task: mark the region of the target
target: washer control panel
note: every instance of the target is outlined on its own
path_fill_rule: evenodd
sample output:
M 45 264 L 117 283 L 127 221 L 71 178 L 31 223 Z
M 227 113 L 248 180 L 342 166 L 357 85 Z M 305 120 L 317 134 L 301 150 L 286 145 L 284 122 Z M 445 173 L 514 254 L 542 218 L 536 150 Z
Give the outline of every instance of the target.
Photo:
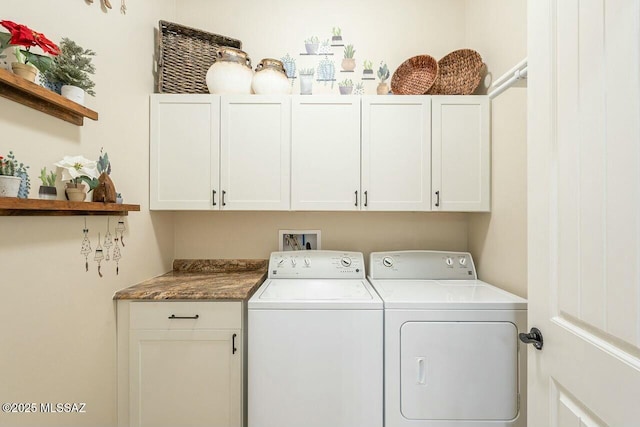
M 459 280 L 469 280 L 477 278 L 475 267 L 470 253 L 464 252 L 420 251 L 395 251 L 391 252 L 373 252 L 370 256 L 370 278 L 375 279 L 404 279 L 427 280 L 444 280 L 448 279 Z
M 319 250 L 309 250 L 305 251 L 295 251 L 273 252 L 270 257 L 268 278 L 290 278 L 343 279 L 361 279 L 365 278 L 364 264 L 364 258 L 362 253 L 358 252 L 350 252 Z

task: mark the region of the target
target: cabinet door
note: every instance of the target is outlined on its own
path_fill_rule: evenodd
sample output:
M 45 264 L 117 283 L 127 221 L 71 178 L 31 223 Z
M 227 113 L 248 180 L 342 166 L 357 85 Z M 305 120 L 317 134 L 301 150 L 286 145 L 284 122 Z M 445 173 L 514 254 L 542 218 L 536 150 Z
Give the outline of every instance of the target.
M 288 210 L 290 206 L 290 135 L 291 117 L 290 98 L 279 96 L 222 96 L 221 105 L 221 208 L 225 210 Z
M 150 210 L 205 210 L 215 208 L 212 190 L 219 189 L 219 97 L 211 95 L 151 95 L 150 163 Z
M 292 102 L 292 201 L 291 205 L 293 210 L 358 210 L 361 197 L 360 190 L 360 97 L 352 96 L 294 96 Z
M 490 211 L 490 127 L 489 100 L 487 96 L 432 96 L 433 124 L 432 151 L 433 159 L 432 206 L 433 210 L 450 211 Z
M 383 211 L 431 211 L 431 97 L 420 96 L 385 97 L 377 96 L 367 96 L 362 98 L 362 175 L 363 209 Z
M 240 330 L 131 330 L 129 343 L 130 407 L 130 427 L 173 427 L 178 426 L 191 427 L 200 426 L 219 427 L 242 426 L 241 366 L 242 342 Z

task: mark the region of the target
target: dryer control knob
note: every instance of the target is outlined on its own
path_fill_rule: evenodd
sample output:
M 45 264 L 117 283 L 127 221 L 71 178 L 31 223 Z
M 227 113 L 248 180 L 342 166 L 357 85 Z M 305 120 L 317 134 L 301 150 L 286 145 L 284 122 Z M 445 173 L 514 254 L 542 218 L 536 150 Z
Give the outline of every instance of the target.
M 386 256 L 387 257 L 383 257 L 382 262 L 384 267 L 392 267 L 394 263 L 393 258 Z
M 306 266 L 310 266 L 311 261 L 309 257 L 305 257 L 304 260 L 304 262 Z
M 296 259 L 292 257 L 291 259 L 291 263 L 293 267 L 295 267 L 297 262 L 297 260 Z
M 452 265 L 453 267 L 454 260 L 453 262 L 453 258 L 449 257 L 447 257 L 445 262 L 446 262 L 447 265 L 451 267 Z
M 459 259 L 459 263 L 461 266 L 465 266 L 467 264 L 467 260 L 466 257 L 460 257 Z
M 347 267 L 351 266 L 352 261 L 350 257 L 346 256 L 341 258 L 341 264 L 343 267 Z

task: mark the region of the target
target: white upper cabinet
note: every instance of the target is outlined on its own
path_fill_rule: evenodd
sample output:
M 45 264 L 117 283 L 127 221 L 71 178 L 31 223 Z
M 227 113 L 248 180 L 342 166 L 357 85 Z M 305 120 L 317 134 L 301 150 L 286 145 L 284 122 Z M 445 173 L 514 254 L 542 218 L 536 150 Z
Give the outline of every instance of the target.
M 290 97 L 274 96 L 247 96 L 223 96 L 221 106 L 221 153 L 220 160 L 221 182 L 221 209 L 226 210 L 288 210 L 290 206 L 290 138 L 291 116 Z
M 490 109 L 488 96 L 432 96 L 432 158 L 432 209 L 440 211 L 490 211 Z
M 361 200 L 360 183 L 360 96 L 293 96 L 292 101 L 292 167 L 291 188 L 292 192 L 291 209 L 296 210 L 359 210 Z
M 431 98 L 423 96 L 364 96 L 362 100 L 362 186 L 363 198 L 362 209 L 373 211 L 431 211 Z
M 220 97 L 207 95 L 151 95 L 150 196 L 150 210 L 170 210 L 174 209 L 193 210 L 206 210 L 212 208 L 212 189 L 219 188 L 219 174 L 217 168 L 219 161 L 219 131 Z

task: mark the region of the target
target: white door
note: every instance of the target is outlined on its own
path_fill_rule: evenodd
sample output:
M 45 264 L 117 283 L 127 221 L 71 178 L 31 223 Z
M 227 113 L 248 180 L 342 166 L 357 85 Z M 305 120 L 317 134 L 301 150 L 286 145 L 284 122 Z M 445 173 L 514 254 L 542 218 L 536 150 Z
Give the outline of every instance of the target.
M 246 96 L 223 96 L 221 102 L 221 210 L 289 210 L 290 192 L 290 128 L 291 124 L 290 97 L 250 95 Z
M 360 189 L 360 96 L 293 96 L 292 104 L 292 210 L 359 210 L 361 198 Z
M 529 2 L 529 122 L 528 161 L 529 325 L 542 331 L 544 342 L 542 350 L 528 349 L 529 426 L 640 426 L 640 3 L 636 0 L 535 0 Z
M 151 96 L 150 129 L 150 210 L 199 210 L 218 209 L 214 204 L 218 200 L 213 191 L 219 190 L 219 125 L 220 97 L 210 95 L 175 95 L 160 94 Z
M 431 98 L 426 96 L 409 96 L 395 97 L 367 96 L 362 98 L 362 185 L 363 199 L 362 208 L 366 210 L 393 211 L 431 211 Z
M 432 209 L 440 211 L 490 211 L 490 109 L 488 96 L 432 96 L 432 128 L 433 132 L 432 143 Z
M 239 330 L 131 330 L 130 335 L 130 427 L 189 426 L 238 427 L 242 425 L 241 359 L 242 349 L 238 347 L 242 341 Z

